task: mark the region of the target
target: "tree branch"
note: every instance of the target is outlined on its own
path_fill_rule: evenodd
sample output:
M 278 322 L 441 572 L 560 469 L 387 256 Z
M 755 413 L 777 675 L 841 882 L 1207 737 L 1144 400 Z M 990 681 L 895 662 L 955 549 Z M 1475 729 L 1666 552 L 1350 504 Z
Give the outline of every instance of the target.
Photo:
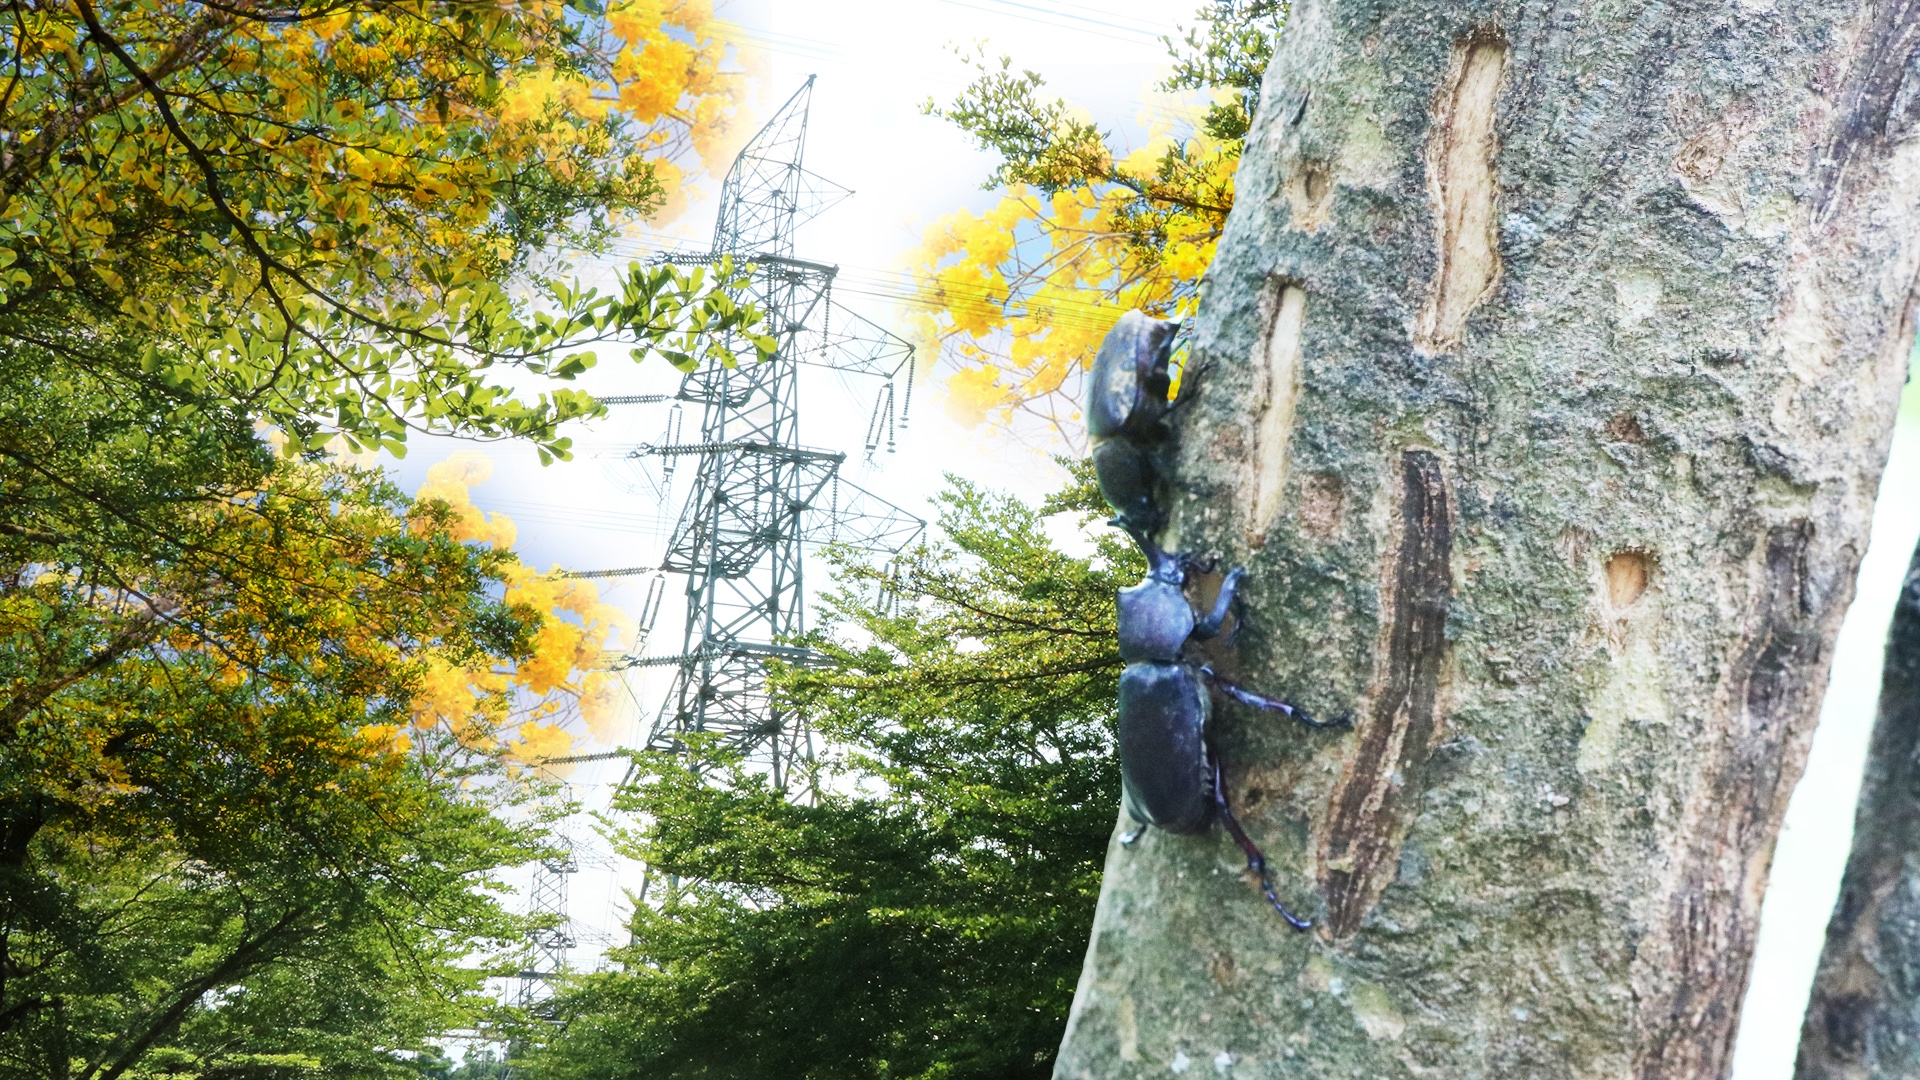
M 308 914 L 304 909 L 295 908 L 255 936 L 245 940 L 219 964 L 181 989 L 173 1002 L 150 1019 L 144 1031 L 103 1070 L 104 1057 L 91 1061 L 79 1080 L 115 1080 L 134 1064 L 157 1041 L 178 1025 L 188 1010 L 213 989 L 236 980 L 267 959 L 269 950 L 287 931 Z

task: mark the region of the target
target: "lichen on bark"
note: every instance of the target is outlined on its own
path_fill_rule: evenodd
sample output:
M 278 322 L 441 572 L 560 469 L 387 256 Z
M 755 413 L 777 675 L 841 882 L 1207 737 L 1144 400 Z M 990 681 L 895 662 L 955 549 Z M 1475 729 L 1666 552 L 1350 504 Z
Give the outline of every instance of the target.
M 1238 644 L 1209 658 L 1237 682 L 1355 722 L 1353 731 L 1313 732 L 1229 705 L 1215 719 L 1237 810 L 1274 865 L 1282 899 L 1316 914 L 1316 930 L 1295 935 L 1264 907 L 1225 836 L 1146 835 L 1109 850 L 1099 914 L 1055 1075 L 1069 1079 L 1169 1075 L 1711 1078 L 1725 1075 L 1773 840 L 1805 753 L 1838 621 L 1849 600 L 1905 367 L 1920 246 L 1920 145 L 1910 141 L 1908 65 L 1920 11 L 1859 3 L 1549 4 L 1301 0 L 1269 68 L 1228 228 L 1208 281 L 1179 426 L 1171 547 L 1250 569 Z

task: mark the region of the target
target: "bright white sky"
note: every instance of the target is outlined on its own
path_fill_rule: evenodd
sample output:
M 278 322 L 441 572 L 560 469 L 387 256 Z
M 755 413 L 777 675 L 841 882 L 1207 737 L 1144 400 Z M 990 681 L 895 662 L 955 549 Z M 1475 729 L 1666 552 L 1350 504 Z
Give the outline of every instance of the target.
M 1121 135 L 1142 133 L 1140 92 L 1166 71 L 1158 34 L 1172 33 L 1182 4 L 1121 3 L 1098 8 L 1045 0 L 843 0 L 837 3 L 749 0 L 722 7 L 769 55 L 772 71 L 763 106 L 770 113 L 811 75 L 816 75 L 804 163 L 809 170 L 855 192 L 799 231 L 797 255 L 842 267 L 835 300 L 883 325 L 898 325 L 888 300 L 863 293 L 861 282 L 895 276 L 927 224 L 956 208 L 989 206 L 994 197 L 980 186 L 995 163 L 949 124 L 919 114 L 925 99 L 950 100 L 972 73 L 951 48 L 983 40 L 990 54 L 1010 53 L 1019 67 L 1042 71 L 1061 95 L 1084 106 Z M 664 500 L 622 456 L 634 443 L 662 441 L 667 406 L 618 407 L 606 421 L 574 430 L 576 460 L 542 468 L 530 449 L 505 443 L 483 448 L 496 465 L 493 479 L 475 487 L 475 502 L 516 522 L 522 558 L 535 565 L 588 569 L 655 565 L 684 491 L 684 483 Z M 807 374 L 802 393 L 803 441 L 851 453 L 847 478 L 921 515 L 949 472 L 1033 498 L 1050 491 L 1063 476 L 1046 456 L 949 423 L 935 387 L 923 377 L 916 388 L 911 423 L 893 454 L 871 470 L 858 462 L 877 384 Z M 709 195 L 672 222 L 649 222 L 618 248 L 617 263 L 676 246 L 702 251 L 710 244 L 717 181 L 706 185 Z M 635 366 L 611 349 L 578 385 L 605 394 L 672 392 L 680 376 L 661 361 Z M 417 487 L 427 466 L 471 444 L 419 439 L 398 470 L 403 488 Z M 605 583 L 608 599 L 638 608 L 646 581 L 636 578 Z M 611 264 L 595 261 L 578 267 L 586 280 L 608 280 Z M 654 686 L 635 686 L 642 700 L 664 691 L 668 673 L 659 670 Z M 664 611 L 655 642 L 677 629 L 677 611 Z
M 1144 135 L 1143 91 L 1166 72 L 1160 41 L 1206 0 L 1112 0 L 1099 4 L 1043 0 L 734 0 L 721 13 L 748 29 L 772 61 L 766 108 L 776 107 L 811 74 L 816 74 L 805 165 L 857 193 L 800 232 L 797 255 L 838 265 L 849 283 L 895 272 L 927 223 L 958 207 L 983 208 L 994 198 L 979 185 L 995 162 L 948 124 L 919 114 L 921 101 L 949 101 L 971 74 L 952 48 L 978 43 L 1046 76 L 1052 89 L 1125 138 Z M 1735 1065 L 1734 1080 L 1785 1080 L 1790 1077 L 1801 1012 L 1841 872 L 1878 681 L 1880 651 L 1898 582 L 1920 530 L 1920 504 L 1905 496 L 1883 500 L 1855 604 L 1837 649 L 1833 681 L 1806 779 L 1796 794 L 1776 859 Z M 580 451 L 575 461 L 542 468 L 528 450 L 508 445 L 489 447 L 496 476 L 475 489 L 475 502 L 515 520 L 522 556 L 535 565 L 585 569 L 656 564 L 685 482 L 664 502 L 620 456 L 624 446 L 661 439 L 663 406 L 619 408 L 609 420 L 574 435 Z M 1047 458 L 956 427 L 944 418 L 936 393 L 923 379 L 900 450 L 878 470 L 852 469 L 848 478 L 930 519 L 926 501 L 949 472 L 1032 498 L 1046 493 L 1061 475 Z M 589 966 L 606 945 L 624 939 L 625 890 L 637 887 L 637 868 L 612 856 L 583 820 L 573 831 L 582 856 L 570 904 L 582 944 L 575 961 Z M 826 376 L 803 386 L 804 440 L 848 452 L 855 466 L 875 387 L 844 388 Z M 671 393 L 679 377 L 662 362 L 641 368 L 610 356 L 582 385 L 601 393 Z M 703 249 L 712 234 L 713 204 L 697 203 L 676 222 L 650 224 L 636 236 L 631 255 L 662 245 Z M 1884 490 L 1907 493 L 1920 486 L 1920 403 L 1911 396 Z M 582 764 L 573 775 L 574 793 L 591 807 L 602 806 L 624 763 Z M 403 488 L 418 487 L 427 466 L 468 445 L 423 439 L 397 469 Z M 631 728 L 643 733 L 668 685 L 667 671 L 631 683 L 638 704 Z M 652 651 L 671 651 L 679 636 L 678 582 L 671 583 Z M 884 326 L 893 321 L 887 301 L 841 289 L 836 298 Z M 637 609 L 646 581 L 607 582 L 607 598 Z M 607 268 L 586 265 L 590 279 Z

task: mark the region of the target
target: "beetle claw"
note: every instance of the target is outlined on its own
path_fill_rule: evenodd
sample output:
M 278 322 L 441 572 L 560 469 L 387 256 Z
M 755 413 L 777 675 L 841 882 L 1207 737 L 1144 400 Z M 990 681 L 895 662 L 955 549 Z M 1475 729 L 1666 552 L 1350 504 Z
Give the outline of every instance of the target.
M 1338 718 L 1331 720 L 1319 720 L 1302 709 L 1295 708 L 1292 718 L 1308 726 L 1320 729 L 1349 728 L 1353 726 L 1351 720 L 1351 713 L 1344 713 Z
M 1260 878 L 1263 893 L 1272 906 L 1294 930 L 1304 931 L 1312 928 L 1313 924 L 1311 920 L 1301 918 L 1290 912 L 1278 898 L 1273 889 L 1270 880 L 1263 870 Z

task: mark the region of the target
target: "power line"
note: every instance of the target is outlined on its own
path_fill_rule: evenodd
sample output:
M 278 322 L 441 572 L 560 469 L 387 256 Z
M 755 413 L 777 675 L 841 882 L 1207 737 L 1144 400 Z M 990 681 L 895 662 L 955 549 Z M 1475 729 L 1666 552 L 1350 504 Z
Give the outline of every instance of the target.
M 1107 18 L 1097 18 L 1012 0 L 983 0 L 979 2 L 964 0 L 935 0 L 946 5 L 991 14 L 998 14 L 1060 29 L 1066 29 L 1130 43 L 1151 43 L 1173 30 L 1159 31 L 1112 22 Z
M 951 293 L 943 304 L 930 299 L 926 288 L 912 275 L 903 272 L 857 266 L 837 266 L 836 287 L 841 292 L 894 301 L 934 310 L 957 305 L 974 312 L 989 311 L 1000 316 L 1042 318 L 1062 327 L 1103 332 L 1113 324 L 1110 300 L 1081 300 L 1061 296 L 1044 300 L 982 289 L 977 295 L 952 284 L 943 287 Z M 630 257 L 657 255 L 660 250 L 628 245 L 621 250 Z
M 1133 44 L 1154 44 L 1174 35 L 1179 27 L 1134 19 L 1082 5 L 1062 3 L 1049 5 L 1011 0 L 932 0 L 950 7 L 1011 18 L 1059 30 L 1090 35 Z M 853 62 L 850 52 L 838 43 L 760 26 L 738 25 L 738 38 L 764 51 L 805 59 L 835 62 Z

